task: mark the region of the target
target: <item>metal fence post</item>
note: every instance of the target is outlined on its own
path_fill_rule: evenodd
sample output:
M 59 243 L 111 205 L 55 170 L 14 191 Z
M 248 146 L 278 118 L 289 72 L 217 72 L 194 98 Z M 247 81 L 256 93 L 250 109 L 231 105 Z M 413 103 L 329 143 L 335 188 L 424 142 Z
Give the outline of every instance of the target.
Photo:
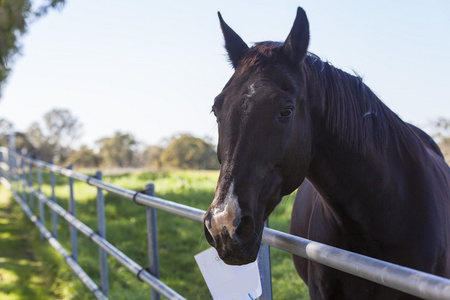
M 77 229 L 71 225 L 69 225 L 70 229 L 70 236 L 72 251 L 72 256 L 74 260 L 78 263 L 77 231 Z M 76 217 L 76 213 L 74 195 L 73 186 L 74 182 L 73 178 L 69 178 L 69 192 L 70 190 L 69 197 L 68 210 L 70 214 Z M 68 169 L 72 170 L 73 169 L 73 165 L 71 163 L 68 167 Z
M 29 172 L 29 176 L 28 185 L 31 189 L 33 186 L 33 166 L 31 162 L 29 162 L 28 166 Z M 29 206 L 32 212 L 33 212 L 34 208 L 34 203 L 33 194 L 30 190 L 29 195 Z M 31 155 L 27 156 L 31 159 Z
M 14 186 L 13 168 L 13 162 L 12 160 L 13 154 L 12 154 L 14 150 L 13 150 L 11 142 L 13 139 L 11 138 L 12 134 L 10 134 L 10 142 L 9 140 L 10 145 L 8 151 L 8 163 L 9 167 L 8 178 L 12 185 L 12 190 Z
M 9 137 L 9 146 L 10 150 L 11 150 L 15 151 L 16 147 L 15 146 L 15 134 L 17 134 L 13 131 L 11 131 Z
M 146 210 L 147 217 L 148 239 L 149 267 L 150 273 L 155 277 L 159 279 L 160 275 L 159 268 L 159 257 L 158 248 L 157 229 L 156 208 L 147 207 Z M 155 196 L 155 189 L 153 183 L 148 183 L 145 187 L 145 194 L 151 196 Z M 160 294 L 152 288 L 151 294 L 152 300 L 160 300 Z
M 16 180 L 14 176 L 15 167 L 16 167 L 14 158 L 15 160 L 14 153 L 16 148 L 15 147 L 15 132 L 11 131 L 9 137 L 9 144 L 8 159 L 8 163 L 10 168 L 9 171 L 10 181 L 12 184 L 12 190 L 14 190 Z
M 23 156 L 21 156 L 21 172 L 22 184 L 21 182 L 22 190 L 22 200 L 26 202 L 27 197 L 26 196 L 26 187 L 27 183 L 26 176 L 25 165 L 25 161 Z
M 258 256 L 258 265 L 260 273 L 261 282 L 262 288 L 262 295 L 257 299 L 262 300 L 273 300 L 272 289 L 271 269 L 270 250 L 270 246 L 263 244 L 261 244 Z M 264 222 L 265 227 L 269 227 L 268 219 Z
M 4 161 L 3 156 L 3 152 L 0 152 L 0 163 Z M 0 168 L 0 177 L 1 177 L 5 176 L 3 174 L 3 168 Z
M 98 229 L 98 233 L 102 238 L 106 239 L 106 230 L 105 219 L 104 200 L 103 191 L 101 188 L 97 188 L 97 209 Z M 101 285 L 100 287 L 103 293 L 108 293 L 109 289 L 108 271 L 107 258 L 107 253 L 99 246 L 100 269 L 101 281 Z M 102 180 L 102 171 L 97 171 L 95 175 L 96 179 Z
M 0 152 L 0 162 L 2 162 L 6 163 L 4 157 L 3 152 Z M 4 173 L 4 172 L 3 168 L 0 168 L 0 177 L 4 177 L 7 178 L 7 177 Z
M 55 239 L 58 239 L 58 231 L 57 226 L 58 228 L 58 221 L 57 214 L 53 209 L 52 212 L 52 219 L 53 235 Z M 57 203 L 55 191 L 56 183 L 56 179 L 55 174 L 53 170 L 51 170 L 50 173 L 51 180 L 52 198 L 51 198 L 53 202 Z M 50 162 L 53 166 L 54 163 L 54 161 L 52 158 Z
M 43 226 L 45 226 L 45 217 L 44 204 L 42 200 L 38 198 L 39 212 L 39 219 Z M 39 193 L 41 192 L 42 184 L 42 168 L 39 166 L 37 166 L 38 187 L 38 191 Z M 42 233 L 40 235 L 42 241 L 44 238 L 44 237 Z

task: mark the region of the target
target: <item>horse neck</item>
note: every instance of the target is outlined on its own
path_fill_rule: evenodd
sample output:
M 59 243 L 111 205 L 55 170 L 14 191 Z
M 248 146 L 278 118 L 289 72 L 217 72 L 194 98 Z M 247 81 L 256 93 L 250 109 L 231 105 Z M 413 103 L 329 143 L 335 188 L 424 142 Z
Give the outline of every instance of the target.
M 375 202 L 380 196 L 387 197 L 394 197 L 386 193 L 396 191 L 392 187 L 395 177 L 404 178 L 408 172 L 413 172 L 418 167 L 416 154 L 417 138 L 411 135 L 410 129 L 388 108 L 373 93 L 359 78 L 346 73 L 320 60 L 313 56 L 309 56 L 305 63 L 305 69 L 307 85 L 307 95 L 312 125 L 312 158 L 308 171 L 307 177 L 324 197 L 347 202 L 353 200 L 358 201 L 363 198 L 370 202 L 371 196 Z

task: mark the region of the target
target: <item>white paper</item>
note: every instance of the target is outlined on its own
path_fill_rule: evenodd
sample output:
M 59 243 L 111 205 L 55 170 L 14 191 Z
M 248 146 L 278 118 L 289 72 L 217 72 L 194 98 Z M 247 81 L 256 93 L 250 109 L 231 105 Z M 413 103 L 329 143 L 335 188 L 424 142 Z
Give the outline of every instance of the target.
M 211 248 L 200 253 L 195 256 L 196 261 L 201 271 L 207 285 L 214 300 L 248 300 L 255 299 L 262 294 L 262 290 L 257 261 L 243 266 L 234 266 L 225 264 L 219 257 L 215 249 Z

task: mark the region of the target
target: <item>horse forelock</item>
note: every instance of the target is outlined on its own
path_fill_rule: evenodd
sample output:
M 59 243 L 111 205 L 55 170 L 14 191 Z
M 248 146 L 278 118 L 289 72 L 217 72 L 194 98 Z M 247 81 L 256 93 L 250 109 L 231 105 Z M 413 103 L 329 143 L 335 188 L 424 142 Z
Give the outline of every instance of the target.
M 274 42 L 266 41 L 268 42 L 260 42 L 255 44 L 252 48 L 248 49 L 246 54 L 243 58 L 240 63 L 241 68 L 241 72 L 257 72 L 263 70 L 267 65 L 275 60 L 278 56 L 281 50 L 282 43 Z

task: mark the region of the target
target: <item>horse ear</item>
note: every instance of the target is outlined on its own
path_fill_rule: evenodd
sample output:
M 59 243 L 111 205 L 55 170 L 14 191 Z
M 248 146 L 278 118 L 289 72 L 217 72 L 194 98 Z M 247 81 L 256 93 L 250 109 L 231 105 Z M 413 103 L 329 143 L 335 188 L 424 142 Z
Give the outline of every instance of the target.
M 300 7 L 298 7 L 296 18 L 290 33 L 287 38 L 283 45 L 283 50 L 285 54 L 291 62 L 296 65 L 299 65 L 303 60 L 306 55 L 310 37 L 309 28 L 309 23 L 305 11 Z
M 225 42 L 225 47 L 227 51 L 230 60 L 234 68 L 236 68 L 239 62 L 243 58 L 245 51 L 249 49 L 247 45 L 240 36 L 235 33 L 224 21 L 219 11 L 218 16 L 220 21 L 220 25 L 224 36 Z

